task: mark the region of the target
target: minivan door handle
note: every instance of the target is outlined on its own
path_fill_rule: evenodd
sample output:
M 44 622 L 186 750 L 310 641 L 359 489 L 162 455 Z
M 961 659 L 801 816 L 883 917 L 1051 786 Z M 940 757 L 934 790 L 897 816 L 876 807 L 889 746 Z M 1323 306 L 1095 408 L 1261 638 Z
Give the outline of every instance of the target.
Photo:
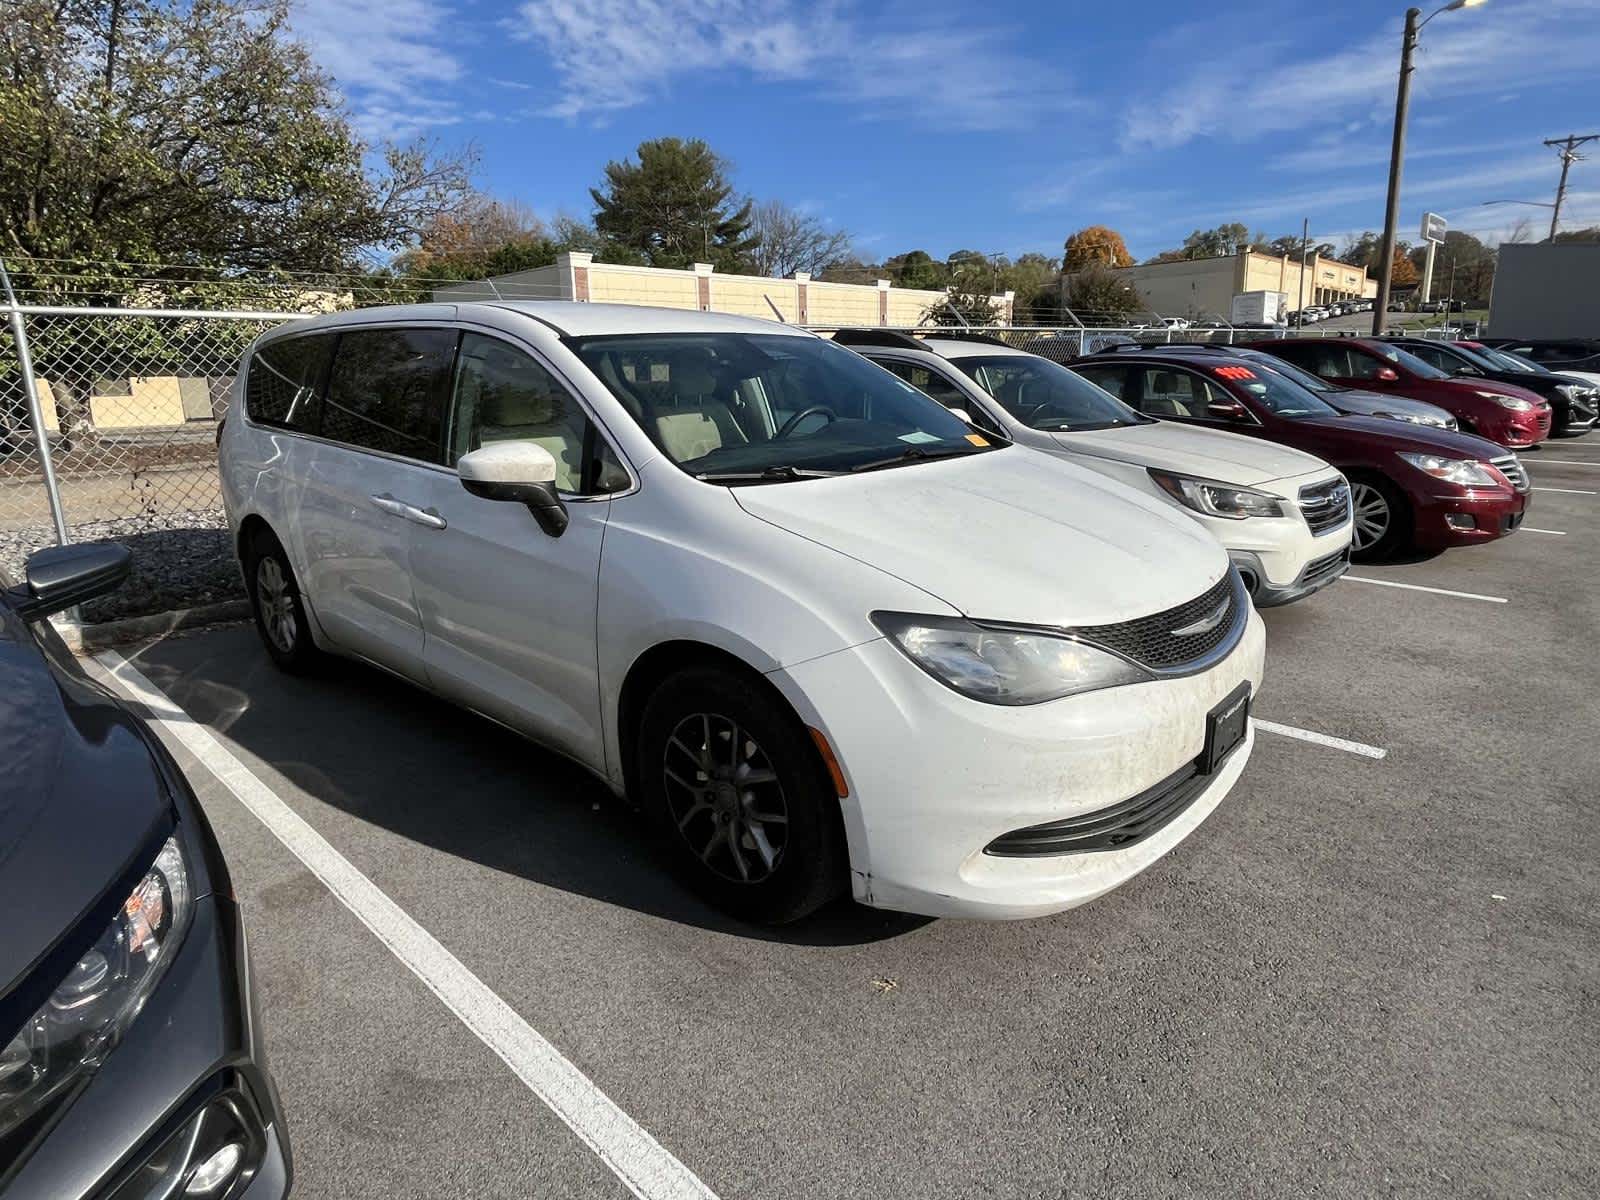
M 442 530 L 448 527 L 448 521 L 433 508 L 423 509 L 407 504 L 402 503 L 401 508 L 406 519 L 423 527 L 436 530 Z
M 407 506 L 388 493 L 369 495 L 369 499 L 374 506 L 389 514 L 404 517 Z

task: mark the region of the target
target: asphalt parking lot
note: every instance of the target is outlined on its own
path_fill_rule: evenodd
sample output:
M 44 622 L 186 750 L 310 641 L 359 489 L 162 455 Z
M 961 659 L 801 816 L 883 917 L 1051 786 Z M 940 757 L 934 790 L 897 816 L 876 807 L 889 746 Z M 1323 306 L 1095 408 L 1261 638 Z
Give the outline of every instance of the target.
M 215 628 L 124 650 L 127 660 L 243 766 L 220 777 L 197 761 L 173 711 L 164 732 L 186 766 L 228 853 L 248 923 L 269 1050 L 289 1117 L 301 1197 L 602 1197 L 639 1196 L 802 1197 L 1339 1196 L 1592 1196 L 1600 1192 L 1600 826 L 1594 811 L 1600 784 L 1600 434 L 1526 455 L 1536 490 L 1525 528 L 1499 543 L 1404 564 L 1364 567 L 1310 601 L 1268 612 L 1268 669 L 1255 752 L 1239 786 L 1196 834 L 1134 882 L 1091 905 L 1047 920 L 1006 924 L 922 920 L 840 905 L 778 934 L 736 926 L 695 902 L 658 866 L 632 816 L 579 770 L 485 723 L 357 666 L 308 682 L 275 673 L 249 627 Z M 422 979 L 406 963 L 476 977 L 489 997 Z M 356 887 L 358 917 L 322 880 Z M 534 1092 L 552 1093 L 570 1128 Z M 358 889 L 373 885 L 400 917 Z

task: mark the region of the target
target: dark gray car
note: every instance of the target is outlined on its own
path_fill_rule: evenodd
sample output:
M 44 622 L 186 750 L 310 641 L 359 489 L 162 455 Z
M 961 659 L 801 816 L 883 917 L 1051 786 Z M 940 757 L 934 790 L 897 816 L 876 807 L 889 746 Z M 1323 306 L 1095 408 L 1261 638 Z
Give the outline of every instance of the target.
M 0 1134 L 0 1195 L 7 1200 L 151 1200 L 276 1200 L 287 1195 L 292 1173 L 288 1141 L 275 1088 L 267 1072 L 251 996 L 244 934 L 224 860 L 196 799 L 173 761 L 142 720 L 83 673 L 44 617 L 113 588 L 128 571 L 127 549 L 102 545 L 51 549 L 32 556 L 21 585 L 0 572 L 0 906 Z

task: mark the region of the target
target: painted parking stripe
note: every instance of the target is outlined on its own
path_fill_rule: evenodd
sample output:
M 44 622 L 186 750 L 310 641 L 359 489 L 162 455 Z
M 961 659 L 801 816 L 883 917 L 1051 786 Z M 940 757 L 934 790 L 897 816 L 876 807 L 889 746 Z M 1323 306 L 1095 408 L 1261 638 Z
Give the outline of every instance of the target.
M 1524 532 L 1543 534 L 1555 536 L 1567 536 L 1566 531 L 1559 531 L 1526 526 L 1521 527 Z
M 1600 493 L 1593 490 L 1573 489 L 1534 486 L 1532 491 L 1568 494 L 1588 495 L 1592 496 Z
M 1387 750 L 1382 748 L 1309 730 L 1252 717 L 1252 723 L 1258 730 L 1284 736 L 1378 760 L 1387 757 Z
M 1489 595 L 1473 593 L 1386 580 L 1381 580 L 1347 574 L 1342 578 L 1348 581 L 1429 593 L 1472 600 L 1505 604 L 1509 602 L 1507 598 Z
M 1535 460 L 1524 460 L 1530 465 L 1561 465 L 1595 467 L 1600 467 L 1600 461 L 1588 460 L 1573 460 L 1547 459 L 1541 457 Z
M 641 1127 L 445 947 L 333 847 L 221 743 L 115 651 L 105 651 L 97 658 L 124 694 L 146 707 L 153 721 L 192 752 L 322 883 L 583 1141 L 639 1200 L 717 1200 L 707 1185 Z

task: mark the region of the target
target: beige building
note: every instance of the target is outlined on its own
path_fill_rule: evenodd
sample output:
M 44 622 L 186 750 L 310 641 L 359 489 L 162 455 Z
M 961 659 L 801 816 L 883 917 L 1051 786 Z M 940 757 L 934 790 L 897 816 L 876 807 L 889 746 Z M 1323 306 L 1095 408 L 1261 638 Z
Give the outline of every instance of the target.
M 946 298 L 945 291 L 898 288 L 881 279 L 874 284 L 848 284 L 814 281 L 805 272 L 788 279 L 717 273 L 711 264 L 697 263 L 685 270 L 594 263 L 591 253 L 571 252 L 561 254 L 554 265 L 433 289 L 435 301 L 483 299 L 548 299 L 637 304 L 735 314 L 815 326 L 872 326 L 913 327 L 924 323 Z M 1009 292 L 989 298 L 1001 324 L 1012 320 L 1014 295 Z
M 1195 318 L 1228 318 L 1234 295 L 1254 291 L 1282 292 L 1288 310 L 1301 307 L 1302 271 L 1300 257 L 1272 255 L 1248 250 L 1231 256 L 1144 264 L 1113 270 L 1117 280 L 1135 288 L 1148 308 L 1161 315 Z M 1364 268 L 1313 255 L 1306 262 L 1303 297 L 1305 305 L 1326 304 L 1338 300 L 1375 297 L 1377 285 Z

